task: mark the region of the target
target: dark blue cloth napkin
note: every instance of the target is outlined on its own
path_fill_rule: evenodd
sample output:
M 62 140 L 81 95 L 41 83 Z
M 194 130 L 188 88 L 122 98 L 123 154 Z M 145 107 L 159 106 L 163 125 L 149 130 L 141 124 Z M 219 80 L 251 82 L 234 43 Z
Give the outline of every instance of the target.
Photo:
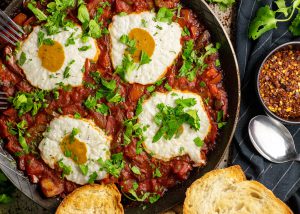
M 255 84 L 256 74 L 261 62 L 268 53 L 270 51 L 282 43 L 298 39 L 293 37 L 288 30 L 288 24 L 280 23 L 277 29 L 266 33 L 256 41 L 248 39 L 248 31 L 250 22 L 255 15 L 258 8 L 264 5 L 268 5 L 275 7 L 274 1 L 270 0 L 239 0 L 237 7 L 237 21 L 236 44 L 236 52 L 240 68 L 242 87 L 242 96 L 240 117 L 233 142 L 232 164 L 237 164 L 242 167 L 248 178 L 257 180 L 274 192 L 277 197 L 288 203 L 295 213 L 300 213 L 300 162 L 291 162 L 280 164 L 271 163 L 258 154 L 250 141 L 247 129 L 250 119 L 256 115 L 264 113 L 263 109 L 258 100 L 255 89 Z M 300 152 L 300 126 L 287 126 L 294 138 L 296 146 L 298 152 Z

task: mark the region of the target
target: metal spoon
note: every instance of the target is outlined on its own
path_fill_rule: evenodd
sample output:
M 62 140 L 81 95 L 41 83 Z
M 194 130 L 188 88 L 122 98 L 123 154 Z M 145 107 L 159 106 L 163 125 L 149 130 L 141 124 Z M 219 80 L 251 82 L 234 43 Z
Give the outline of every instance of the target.
M 252 142 L 254 146 L 261 155 L 271 162 L 280 163 L 296 160 L 294 161 L 300 161 L 300 154 L 297 153 L 294 142 L 293 138 L 288 129 L 283 125 L 279 122 L 274 119 L 263 115 L 259 115 L 253 118 L 252 118 L 249 124 L 248 129 L 249 135 Z

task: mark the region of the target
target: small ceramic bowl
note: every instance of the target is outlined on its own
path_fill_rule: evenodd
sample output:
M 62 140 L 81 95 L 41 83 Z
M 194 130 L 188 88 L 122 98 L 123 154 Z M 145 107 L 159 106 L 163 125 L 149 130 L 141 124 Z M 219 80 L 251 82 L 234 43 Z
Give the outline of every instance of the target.
M 259 79 L 263 67 L 266 62 L 266 60 L 270 58 L 275 52 L 285 50 L 300 50 L 300 41 L 291 41 L 293 42 L 288 42 L 281 45 L 277 47 L 268 54 L 265 58 L 261 64 L 257 75 L 256 86 L 258 96 L 260 101 L 263 106 L 266 113 L 268 115 L 284 124 L 289 125 L 300 125 L 300 117 L 296 118 L 283 118 L 277 115 L 268 108 L 264 102 L 264 101 L 261 96 L 259 89 Z

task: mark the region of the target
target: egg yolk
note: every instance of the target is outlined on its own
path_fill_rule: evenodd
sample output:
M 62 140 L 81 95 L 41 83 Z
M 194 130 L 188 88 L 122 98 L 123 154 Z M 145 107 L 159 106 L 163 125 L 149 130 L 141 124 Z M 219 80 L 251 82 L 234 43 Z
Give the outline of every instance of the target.
M 85 144 L 74 137 L 71 141 L 71 139 L 70 135 L 66 135 L 68 136 L 65 136 L 60 144 L 61 149 L 65 156 L 67 156 L 72 159 L 75 163 L 79 164 L 83 164 L 87 162 L 87 149 Z
M 135 62 L 139 62 L 140 60 L 141 52 L 144 51 L 150 57 L 152 56 L 155 48 L 155 42 L 153 38 L 146 30 L 138 28 L 135 28 L 130 31 L 129 35 L 128 35 L 130 39 L 134 39 L 136 42 L 136 50 L 132 55 L 132 57 Z
M 65 58 L 64 50 L 62 45 L 59 43 L 55 41 L 53 45 L 43 44 L 40 47 L 38 53 L 38 55 L 42 62 L 42 66 L 51 72 L 57 72 L 62 66 L 64 62 Z

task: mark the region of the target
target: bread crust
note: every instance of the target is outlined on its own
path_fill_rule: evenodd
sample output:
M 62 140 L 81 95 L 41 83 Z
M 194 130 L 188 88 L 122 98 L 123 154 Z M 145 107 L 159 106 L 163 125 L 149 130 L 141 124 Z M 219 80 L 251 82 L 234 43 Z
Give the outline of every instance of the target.
M 56 214 L 77 214 L 82 213 L 86 214 L 93 213 L 93 214 L 108 213 L 123 214 L 124 212 L 123 207 L 121 203 L 121 195 L 117 187 L 113 184 L 104 185 L 94 184 L 86 185 L 76 189 L 65 198 L 61 203 L 56 211 Z
M 186 196 L 183 207 L 183 214 L 194 214 L 198 213 L 205 214 L 237 214 L 260 213 L 269 214 L 278 213 L 289 214 L 293 213 L 287 205 L 275 196 L 272 192 L 259 182 L 255 181 L 247 181 L 244 173 L 240 166 L 236 165 L 223 169 L 217 169 L 207 173 L 192 184 L 186 191 Z M 237 211 L 232 208 L 237 208 L 240 201 L 242 209 Z M 261 200 L 257 199 L 250 194 L 258 194 L 258 198 L 262 196 Z

